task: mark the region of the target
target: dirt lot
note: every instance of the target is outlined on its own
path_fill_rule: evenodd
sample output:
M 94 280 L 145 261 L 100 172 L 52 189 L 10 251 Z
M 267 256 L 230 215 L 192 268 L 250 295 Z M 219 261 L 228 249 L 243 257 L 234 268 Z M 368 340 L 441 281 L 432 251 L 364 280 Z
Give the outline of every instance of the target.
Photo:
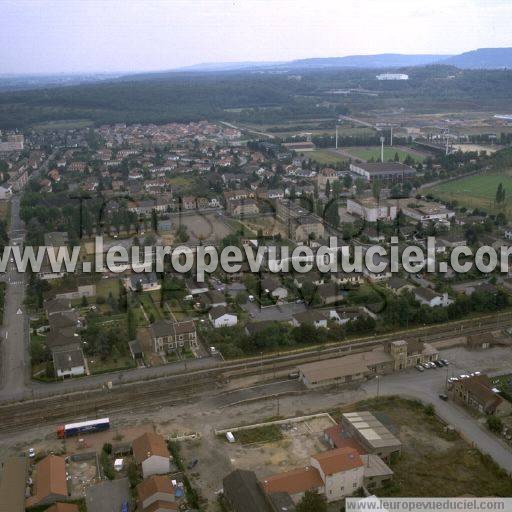
M 182 442 L 182 455 L 186 465 L 195 459 L 199 461 L 192 475 L 192 480 L 202 495 L 212 502 L 215 498 L 215 492 L 222 488 L 222 478 L 234 469 L 252 469 L 258 477 L 264 477 L 276 473 L 303 466 L 309 463 L 310 455 L 327 450 L 327 446 L 322 440 L 324 430 L 334 424 L 327 416 L 280 427 L 283 437 L 280 441 L 243 445 L 237 442 L 230 444 L 223 437 L 207 436 L 200 441 Z
M 67 471 L 71 479 L 71 494 L 74 498 L 85 497 L 85 492 L 88 487 L 98 482 L 96 460 L 92 458 L 87 460 L 76 462 L 70 462 L 67 466 Z
M 219 240 L 225 237 L 231 233 L 230 229 L 214 212 L 202 215 L 183 215 L 180 222 L 186 226 L 191 241 L 206 240 L 215 239 Z

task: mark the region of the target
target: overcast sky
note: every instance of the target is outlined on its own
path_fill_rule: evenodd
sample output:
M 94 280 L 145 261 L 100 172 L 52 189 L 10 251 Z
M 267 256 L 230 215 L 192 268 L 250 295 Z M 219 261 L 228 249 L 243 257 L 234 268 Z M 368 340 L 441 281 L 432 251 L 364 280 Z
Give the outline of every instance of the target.
M 312 57 L 326 57 L 390 52 L 454 54 L 482 47 L 512 46 L 512 0 L 187 0 L 0 0 L 0 73 L 35 73 L 164 70 L 197 63 L 241 61 L 273 61 Z

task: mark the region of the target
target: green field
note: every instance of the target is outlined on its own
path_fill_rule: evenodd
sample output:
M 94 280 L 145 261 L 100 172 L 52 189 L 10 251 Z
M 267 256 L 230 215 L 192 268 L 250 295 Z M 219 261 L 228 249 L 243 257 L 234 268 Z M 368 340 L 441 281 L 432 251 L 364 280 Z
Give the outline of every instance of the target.
M 348 153 L 359 159 L 368 160 L 372 158 L 377 161 L 380 161 L 381 153 L 381 149 L 378 145 L 374 147 L 354 147 L 342 148 Z M 384 160 L 386 161 L 393 160 L 397 152 L 401 163 L 407 156 L 411 156 L 415 161 L 423 160 L 415 154 L 399 149 L 391 147 L 384 147 Z
M 501 174 L 488 174 L 486 175 L 477 175 L 441 184 L 436 186 L 429 190 L 433 195 L 442 199 L 451 201 L 456 200 L 461 205 L 470 208 L 482 208 L 488 211 L 506 211 L 512 208 L 512 176 Z M 500 208 L 496 207 L 495 202 L 496 190 L 501 182 L 506 190 L 506 199 L 505 206 Z
M 321 164 L 326 165 L 331 165 L 342 162 L 348 160 L 341 155 L 337 155 L 325 149 L 315 150 L 310 152 L 304 153 L 305 156 Z

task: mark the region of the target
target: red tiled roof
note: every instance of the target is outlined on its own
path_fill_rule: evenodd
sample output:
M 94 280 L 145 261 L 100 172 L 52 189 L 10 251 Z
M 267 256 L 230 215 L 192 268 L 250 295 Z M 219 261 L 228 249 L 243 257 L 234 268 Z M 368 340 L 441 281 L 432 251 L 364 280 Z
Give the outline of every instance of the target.
M 312 456 L 319 464 L 325 475 L 331 475 L 363 466 L 363 462 L 357 450 L 349 447 L 345 447 L 325 452 Z
M 270 493 L 285 492 L 291 495 L 323 487 L 324 483 L 317 469 L 311 466 L 306 467 L 270 476 L 259 481 L 266 494 Z
M 148 432 L 137 438 L 132 443 L 132 448 L 134 457 L 137 462 L 141 463 L 153 455 L 164 457 L 169 457 L 169 452 L 165 441 L 163 437 L 153 432 Z

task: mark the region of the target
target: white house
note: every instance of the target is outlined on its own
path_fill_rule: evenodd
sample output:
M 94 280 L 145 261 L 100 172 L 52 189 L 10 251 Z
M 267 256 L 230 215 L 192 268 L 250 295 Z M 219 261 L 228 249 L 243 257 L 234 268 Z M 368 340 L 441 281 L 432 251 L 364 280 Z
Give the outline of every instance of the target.
M 12 194 L 12 190 L 11 187 L 8 187 L 0 186 L 0 200 L 4 200 L 9 198 Z
M 67 347 L 60 347 L 59 350 L 55 350 L 52 354 L 55 372 L 56 376 L 59 378 L 71 377 L 84 375 L 86 372 L 86 367 L 82 350 L 74 345 Z
M 416 300 L 422 304 L 430 307 L 434 307 L 438 306 L 445 307 L 449 306 L 453 301 L 449 298 L 447 293 L 438 293 L 434 291 L 429 288 L 416 288 L 413 293 Z
M 230 310 L 224 306 L 217 306 L 219 307 L 214 307 L 209 311 L 208 315 L 211 322 L 214 327 L 217 328 L 236 325 L 238 320 L 237 315 Z
M 165 474 L 170 472 L 170 463 L 171 457 L 165 441 L 163 437 L 153 432 L 148 432 L 132 441 L 132 447 L 133 455 L 136 462 L 141 465 L 144 479 L 150 477 L 148 476 Z
M 327 328 L 327 317 L 321 312 L 317 310 L 308 310 L 303 312 L 299 313 L 293 315 L 290 323 L 295 327 L 299 327 L 303 324 L 313 324 L 317 328 Z
M 326 498 L 328 502 L 340 500 L 346 496 L 350 496 L 363 486 L 364 478 L 364 464 L 358 452 L 353 448 L 340 448 L 318 454 L 311 457 L 311 465 L 319 471 L 321 478 L 324 483 L 324 490 Z

